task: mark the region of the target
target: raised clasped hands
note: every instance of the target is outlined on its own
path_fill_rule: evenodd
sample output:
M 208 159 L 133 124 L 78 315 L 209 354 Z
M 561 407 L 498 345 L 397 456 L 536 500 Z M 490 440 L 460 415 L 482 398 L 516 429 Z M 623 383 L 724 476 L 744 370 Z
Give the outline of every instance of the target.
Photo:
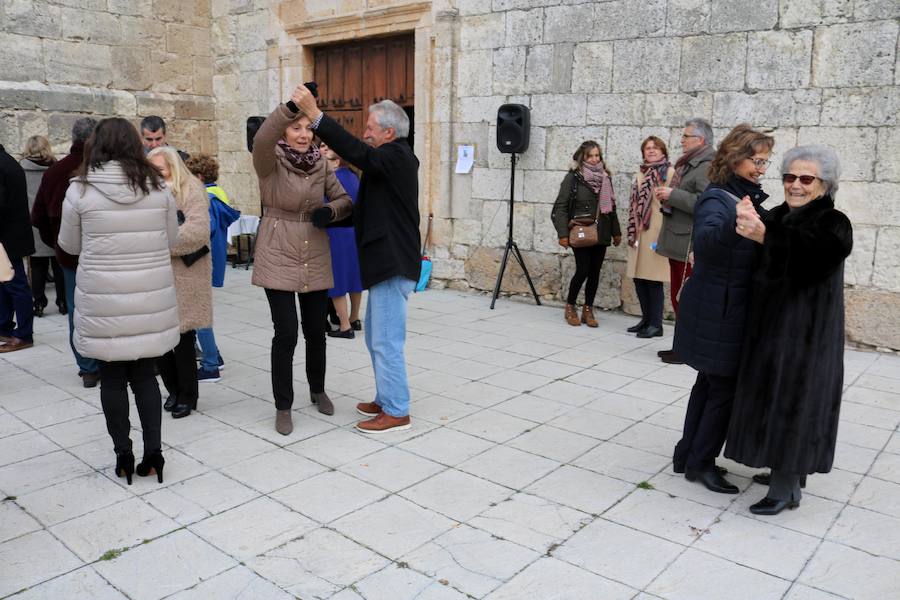
M 741 236 L 761 244 L 763 242 L 765 234 L 765 227 L 756 210 L 748 196 L 745 196 L 736 206 L 737 217 L 736 220 L 736 233 Z
M 305 85 L 301 84 L 294 89 L 291 99 L 301 112 L 307 116 L 310 120 L 314 120 L 321 111 L 319 109 L 316 103 L 316 99 Z

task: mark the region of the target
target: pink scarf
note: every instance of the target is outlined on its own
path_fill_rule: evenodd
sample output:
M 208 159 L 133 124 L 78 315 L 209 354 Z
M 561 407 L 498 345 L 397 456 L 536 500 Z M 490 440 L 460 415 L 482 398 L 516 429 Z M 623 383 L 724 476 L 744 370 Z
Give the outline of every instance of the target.
M 612 185 L 603 163 L 601 162 L 596 165 L 591 165 L 587 163 L 582 163 L 580 173 L 584 181 L 591 189 L 594 193 L 599 195 L 599 210 L 600 214 L 609 214 L 615 210 L 615 199 Z
M 639 187 L 636 183 L 632 186 L 629 208 L 627 232 L 629 245 L 634 246 L 637 241 L 639 225 L 642 230 L 648 230 L 651 213 L 652 199 L 652 189 L 665 184 L 670 163 L 666 157 L 660 161 L 653 163 L 645 163 L 640 166 L 640 171 L 644 175 Z

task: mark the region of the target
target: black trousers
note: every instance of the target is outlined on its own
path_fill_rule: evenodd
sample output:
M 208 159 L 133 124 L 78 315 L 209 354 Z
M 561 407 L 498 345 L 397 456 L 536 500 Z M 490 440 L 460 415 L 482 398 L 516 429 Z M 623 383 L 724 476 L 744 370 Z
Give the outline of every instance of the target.
M 635 277 L 634 282 L 637 296 L 642 310 L 642 321 L 649 325 L 658 327 L 662 327 L 662 316 L 664 304 L 664 287 L 662 282 L 636 278 Z
M 159 373 L 169 394 L 177 398 L 177 404 L 187 404 L 193 408 L 197 408 L 198 389 L 196 357 L 194 348 L 196 337 L 196 332 L 192 330 L 181 334 L 179 343 L 176 347 L 158 359 Z
M 44 257 L 35 257 L 33 256 L 29 258 L 32 287 L 32 294 L 34 302 L 44 306 L 48 303 L 45 291 L 47 281 L 48 271 L 52 268 L 54 279 L 54 283 L 56 294 L 56 304 L 65 303 L 66 296 L 64 276 L 61 268 L 55 257 L 48 256 Z
M 576 270 L 571 280 L 567 300 L 567 304 L 575 305 L 580 288 L 586 281 L 585 294 L 585 305 L 592 306 L 595 298 L 599 282 L 601 270 L 607 248 L 604 244 L 581 248 L 572 248 L 576 263 Z
M 674 468 L 679 471 L 684 468 L 695 471 L 711 469 L 725 442 L 736 389 L 736 378 L 711 375 L 700 372 L 692 389 L 688 404 L 682 438 L 676 445 L 674 455 Z
M 113 441 L 116 452 L 131 451 L 132 443 L 130 439 L 129 402 L 126 384 L 130 384 L 138 411 L 143 435 L 144 456 L 161 449 L 161 397 L 155 373 L 155 359 L 144 358 L 133 361 L 100 362 L 101 402 L 108 431 Z
M 298 339 L 298 328 L 297 305 L 294 292 L 265 289 L 270 308 L 274 329 L 271 352 L 271 368 L 273 393 L 277 410 L 289 410 L 293 403 L 293 358 Z M 306 293 L 296 293 L 300 307 L 300 322 L 305 342 L 305 361 L 307 381 L 311 393 L 324 392 L 326 365 L 326 336 L 325 331 L 328 301 L 327 290 L 322 290 Z

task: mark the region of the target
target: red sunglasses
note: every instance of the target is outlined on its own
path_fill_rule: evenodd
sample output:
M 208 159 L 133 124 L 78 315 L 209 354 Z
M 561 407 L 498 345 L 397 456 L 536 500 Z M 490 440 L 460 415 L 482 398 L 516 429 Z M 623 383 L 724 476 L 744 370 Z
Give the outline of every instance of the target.
M 793 184 L 798 178 L 803 185 L 811 185 L 815 180 L 820 178 L 810 175 L 796 175 L 791 173 L 787 173 L 782 175 L 782 179 L 784 183 L 789 184 Z

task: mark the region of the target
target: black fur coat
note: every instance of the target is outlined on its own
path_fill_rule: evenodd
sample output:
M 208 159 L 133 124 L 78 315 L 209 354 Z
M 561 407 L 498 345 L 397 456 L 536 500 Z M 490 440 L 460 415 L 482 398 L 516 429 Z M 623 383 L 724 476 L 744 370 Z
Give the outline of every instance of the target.
M 852 249 L 852 228 L 847 216 L 835 209 L 833 200 L 826 195 L 792 211 L 785 203 L 767 214 L 765 241 L 759 250 L 737 388 L 724 456 L 753 467 L 768 467 L 795 474 L 830 471 L 834 458 L 843 382 L 844 318 L 843 264 Z

